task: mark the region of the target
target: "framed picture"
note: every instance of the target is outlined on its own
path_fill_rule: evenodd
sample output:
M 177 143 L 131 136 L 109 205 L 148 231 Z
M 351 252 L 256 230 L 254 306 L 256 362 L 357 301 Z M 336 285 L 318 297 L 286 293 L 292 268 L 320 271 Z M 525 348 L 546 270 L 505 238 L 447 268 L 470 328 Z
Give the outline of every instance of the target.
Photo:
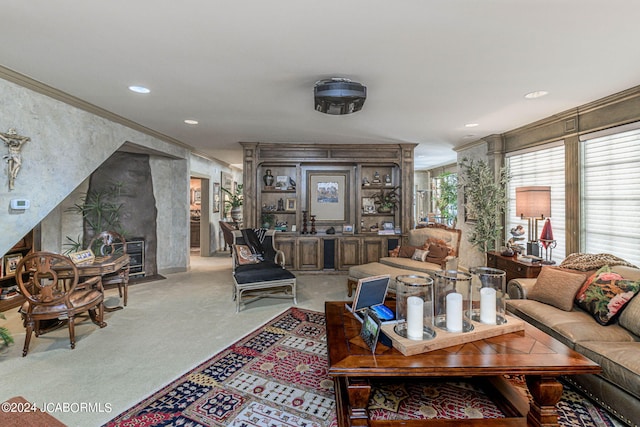
M 230 200 L 230 195 L 221 189 L 225 189 L 232 193 L 233 193 L 233 178 L 232 174 L 225 172 L 221 172 L 221 186 L 220 197 L 221 209 L 224 213 L 228 211 L 224 208 L 230 205 L 225 205 L 225 201 Z
M 352 224 L 345 224 L 343 227 L 343 234 L 353 234 L 354 232 L 354 225 Z
M 213 206 L 213 212 L 216 213 L 220 211 L 220 191 L 221 193 L 220 187 L 220 183 L 214 183 L 213 186 L 213 193 L 214 197 Z
M 464 208 L 465 222 L 472 223 L 478 222 L 477 221 L 477 217 L 475 213 L 471 207 L 471 203 L 470 196 L 468 196 L 467 191 L 463 189 L 464 193 Z
M 376 213 L 375 200 L 374 198 L 368 197 L 363 197 L 362 200 L 362 209 L 364 214 L 371 214 Z
M 343 171 L 307 171 L 307 183 L 308 189 L 307 193 L 308 201 L 307 206 L 309 207 L 310 215 L 314 215 L 317 222 L 337 224 L 344 223 L 349 217 L 349 193 L 350 171 L 346 170 Z
M 288 211 L 295 211 L 296 209 L 296 199 L 294 198 L 287 198 L 286 201 L 285 210 Z
M 379 337 L 379 334 L 382 326 L 381 322 L 371 309 L 366 309 L 364 313 L 363 321 L 361 329 L 360 336 L 367 345 L 371 350 L 373 352 L 375 352 Z
M 289 176 L 277 176 L 275 185 L 276 189 L 284 190 L 288 189 L 289 185 Z
M 191 191 L 191 204 L 196 205 L 200 205 L 201 203 L 201 189 L 197 188 L 192 188 Z
M 20 261 L 23 257 L 23 255 L 19 253 L 14 254 L 9 254 L 4 257 L 4 268 L 5 276 L 11 276 L 15 275 L 18 265 Z

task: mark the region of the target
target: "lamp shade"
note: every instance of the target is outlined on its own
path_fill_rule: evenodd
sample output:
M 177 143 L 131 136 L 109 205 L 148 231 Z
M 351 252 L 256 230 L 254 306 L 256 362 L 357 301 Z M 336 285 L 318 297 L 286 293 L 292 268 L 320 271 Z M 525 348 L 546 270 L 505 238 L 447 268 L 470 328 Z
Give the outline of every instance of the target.
M 516 212 L 518 216 L 528 218 L 551 217 L 551 186 L 529 186 L 527 187 L 520 187 L 516 188 Z

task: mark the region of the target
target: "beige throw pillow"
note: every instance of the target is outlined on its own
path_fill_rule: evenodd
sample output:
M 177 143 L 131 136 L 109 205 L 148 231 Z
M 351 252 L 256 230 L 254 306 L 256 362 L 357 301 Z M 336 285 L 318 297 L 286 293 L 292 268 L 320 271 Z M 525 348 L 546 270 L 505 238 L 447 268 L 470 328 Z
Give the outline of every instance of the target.
M 416 249 L 412 257 L 413 260 L 425 262 L 429 252 L 425 250 L 420 249 Z
M 574 299 L 578 291 L 587 278 L 585 274 L 554 267 L 543 267 L 534 286 L 528 294 L 527 298 L 551 305 L 565 311 L 571 311 L 574 303 Z

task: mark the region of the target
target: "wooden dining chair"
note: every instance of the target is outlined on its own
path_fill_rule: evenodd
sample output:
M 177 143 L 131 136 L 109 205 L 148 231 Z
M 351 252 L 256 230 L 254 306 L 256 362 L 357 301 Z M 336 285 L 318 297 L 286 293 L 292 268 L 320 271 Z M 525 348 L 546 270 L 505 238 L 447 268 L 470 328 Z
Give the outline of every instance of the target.
M 42 321 L 52 320 L 67 321 L 68 325 L 71 349 L 75 349 L 75 318 L 78 313 L 88 312 L 92 321 L 101 328 L 105 327 L 103 302 L 104 296 L 102 284 L 99 276 L 89 278 L 80 283 L 78 269 L 69 257 L 63 255 L 47 252 L 35 252 L 22 258 L 16 269 L 16 280 L 20 291 L 26 300 L 20 309 L 26 331 L 25 342 L 23 350 L 23 358 L 27 353 L 33 331 L 38 336 L 47 331 L 42 326 Z
M 125 238 L 120 234 L 114 231 L 103 231 L 92 238 L 87 248 L 92 250 L 96 256 L 106 256 L 117 253 L 127 254 L 127 246 Z M 119 297 L 123 300 L 123 305 L 126 306 L 128 299 L 128 289 L 130 266 L 129 262 L 117 271 L 102 276 L 102 282 L 103 286 L 114 284 L 118 286 Z

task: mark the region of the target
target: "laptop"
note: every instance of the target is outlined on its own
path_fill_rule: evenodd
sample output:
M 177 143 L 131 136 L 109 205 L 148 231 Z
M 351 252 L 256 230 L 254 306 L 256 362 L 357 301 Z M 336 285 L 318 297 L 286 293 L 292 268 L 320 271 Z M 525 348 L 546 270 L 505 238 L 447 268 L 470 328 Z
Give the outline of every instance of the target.
M 351 304 L 346 304 L 346 308 L 353 313 L 356 318 L 362 322 L 364 317 L 364 312 L 368 309 L 372 311 L 380 320 L 382 324 L 395 323 L 396 321 L 392 311 L 383 305 L 387 294 L 390 281 L 390 275 L 380 275 L 365 278 L 358 280 L 354 298 Z

